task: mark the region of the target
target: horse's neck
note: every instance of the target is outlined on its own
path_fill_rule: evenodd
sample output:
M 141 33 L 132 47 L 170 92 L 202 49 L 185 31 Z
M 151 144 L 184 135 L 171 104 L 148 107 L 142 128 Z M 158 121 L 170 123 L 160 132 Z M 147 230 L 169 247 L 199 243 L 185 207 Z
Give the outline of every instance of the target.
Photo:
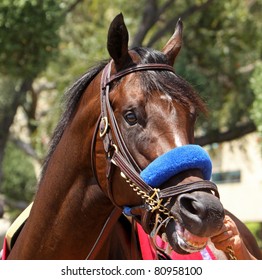
M 92 174 L 90 163 L 90 141 L 86 141 L 87 137 L 92 138 L 88 133 L 88 125 L 85 126 L 85 131 L 77 124 L 72 123 L 69 128 L 65 131 L 48 164 L 44 175 L 41 180 L 30 215 L 11 252 L 10 258 L 23 259 L 82 259 L 86 257 L 91 249 L 105 222 L 114 207 L 111 202 L 100 189 L 96 184 Z
M 62 197 L 62 200 L 58 198 L 58 194 L 57 185 L 53 185 L 47 186 L 54 189 L 46 191 L 51 195 L 46 198 L 45 193 L 41 194 L 41 192 L 46 186 L 42 185 L 37 196 L 29 218 L 16 243 L 10 254 L 10 258 L 19 259 L 84 259 L 88 254 L 96 240 L 112 208 L 110 204 L 104 196 L 98 192 L 98 187 L 94 185 L 87 185 L 79 182 Z

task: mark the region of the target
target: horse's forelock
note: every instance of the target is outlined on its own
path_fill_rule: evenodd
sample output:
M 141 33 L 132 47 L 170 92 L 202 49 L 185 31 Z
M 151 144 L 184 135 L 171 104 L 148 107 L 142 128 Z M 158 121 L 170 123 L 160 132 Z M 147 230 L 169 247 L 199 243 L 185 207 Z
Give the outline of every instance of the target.
M 197 111 L 206 114 L 207 110 L 204 102 L 189 83 L 184 80 L 183 78 L 168 71 L 142 71 L 137 74 L 140 75 L 141 81 L 141 86 L 144 92 L 150 93 L 154 91 L 159 91 L 164 93 L 170 96 L 182 104 L 186 106 L 193 105 Z M 167 58 L 162 52 L 158 51 L 148 48 L 134 48 L 134 51 L 139 55 L 141 60 L 141 64 L 154 63 L 167 64 Z

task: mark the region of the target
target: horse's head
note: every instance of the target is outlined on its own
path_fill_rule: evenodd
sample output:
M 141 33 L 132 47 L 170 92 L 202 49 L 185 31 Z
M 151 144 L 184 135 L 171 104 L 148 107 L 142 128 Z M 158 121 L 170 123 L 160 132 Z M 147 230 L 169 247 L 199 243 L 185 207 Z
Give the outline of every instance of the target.
M 111 24 L 108 34 L 108 50 L 112 60 L 104 69 L 101 80 L 101 116 L 94 163 L 98 181 L 103 189 L 117 206 L 122 207 L 125 214 L 134 216 L 141 224 L 146 232 L 164 234 L 174 250 L 182 254 L 202 249 L 206 244 L 207 238 L 215 234 L 222 226 L 224 215 L 224 211 L 218 197 L 218 193 L 215 185 L 209 181 L 211 174 L 211 162 L 207 154 L 201 147 L 193 145 L 194 137 L 194 125 L 198 112 L 205 111 L 204 104 L 189 84 L 180 77 L 176 75 L 172 67 L 182 44 L 182 22 L 178 22 L 175 32 L 161 52 L 145 48 L 135 48 L 128 51 L 128 33 L 122 15 L 118 15 Z M 96 159 L 106 152 L 106 160 L 102 164 Z

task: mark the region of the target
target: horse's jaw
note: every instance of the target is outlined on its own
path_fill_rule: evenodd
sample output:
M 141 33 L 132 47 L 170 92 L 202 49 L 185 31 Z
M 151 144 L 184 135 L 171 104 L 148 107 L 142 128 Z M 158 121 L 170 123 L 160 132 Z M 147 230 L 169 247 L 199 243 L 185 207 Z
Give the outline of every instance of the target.
M 201 250 L 206 247 L 208 241 L 208 237 L 200 237 L 195 235 L 191 233 L 185 228 L 184 228 L 182 224 L 177 221 L 173 220 L 170 220 L 166 227 L 166 233 L 165 233 L 167 240 L 169 244 L 172 248 L 175 251 L 180 254 L 187 254 L 200 251 Z

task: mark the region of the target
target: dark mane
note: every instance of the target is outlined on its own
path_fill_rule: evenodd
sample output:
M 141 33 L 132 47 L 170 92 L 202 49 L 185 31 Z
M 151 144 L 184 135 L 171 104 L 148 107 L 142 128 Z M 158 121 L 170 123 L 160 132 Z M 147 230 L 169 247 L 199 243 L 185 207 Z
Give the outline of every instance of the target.
M 62 136 L 75 110 L 78 103 L 86 88 L 89 84 L 100 71 L 104 68 L 108 61 L 104 61 L 93 67 L 76 81 L 67 91 L 65 94 L 65 109 L 63 114 L 58 124 L 55 129 L 49 146 L 49 150 L 44 162 L 43 165 L 41 179 L 45 173 L 47 166 L 52 155 Z

